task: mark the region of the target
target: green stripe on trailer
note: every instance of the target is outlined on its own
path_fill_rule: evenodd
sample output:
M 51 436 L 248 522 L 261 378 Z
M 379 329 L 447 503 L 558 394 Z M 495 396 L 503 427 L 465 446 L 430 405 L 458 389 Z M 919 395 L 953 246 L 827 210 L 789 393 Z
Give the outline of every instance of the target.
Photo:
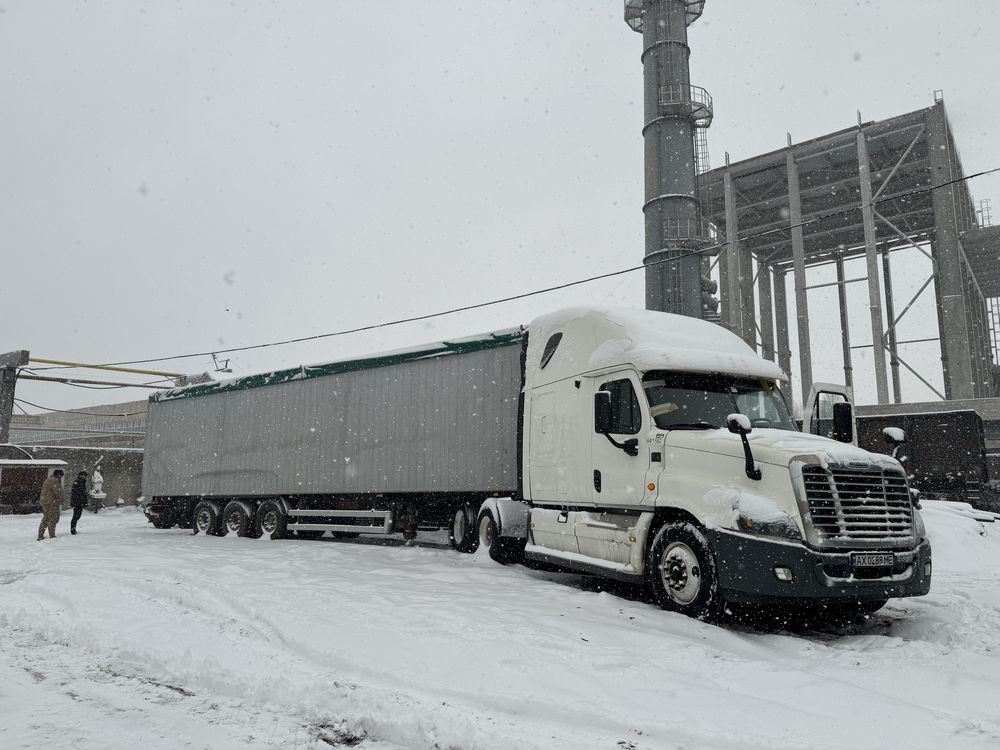
M 443 342 L 424 349 L 314 365 L 302 366 L 273 372 L 257 374 L 231 380 L 198 384 L 154 393 L 149 397 L 150 402 L 160 402 L 237 391 L 362 370 L 380 368 L 428 358 L 487 350 L 520 344 L 526 334 L 522 329 L 510 333 L 492 334 L 487 338 L 463 341 L 455 343 Z

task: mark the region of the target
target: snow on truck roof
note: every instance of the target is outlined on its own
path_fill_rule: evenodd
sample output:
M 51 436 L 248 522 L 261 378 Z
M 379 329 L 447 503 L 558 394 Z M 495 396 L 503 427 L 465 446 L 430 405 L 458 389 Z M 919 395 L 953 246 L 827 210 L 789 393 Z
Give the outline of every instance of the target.
M 716 324 L 683 316 L 660 312 L 619 308 L 578 307 L 564 309 L 536 318 L 527 328 L 519 327 L 452 341 L 432 343 L 418 347 L 374 354 L 368 357 L 302 366 L 230 379 L 197 384 L 156 392 L 149 397 L 154 402 L 247 389 L 311 378 L 394 365 L 416 360 L 518 345 L 523 341 L 526 331 L 530 332 L 529 359 L 537 348 L 539 352 L 551 335 L 560 331 L 565 336 L 545 373 L 550 380 L 623 364 L 631 364 L 641 371 L 662 370 L 714 373 L 782 380 L 788 379 L 776 364 L 762 358 L 739 337 Z
M 598 370 L 630 363 L 641 372 L 659 370 L 721 374 L 781 380 L 788 379 L 776 363 L 763 359 L 739 337 L 719 325 L 702 320 L 663 312 L 617 308 L 579 307 L 561 310 L 535 319 L 530 326 L 529 361 L 544 347 L 550 336 L 562 332 L 563 337 L 550 364 L 545 369 L 545 380 L 552 381 L 591 370 Z

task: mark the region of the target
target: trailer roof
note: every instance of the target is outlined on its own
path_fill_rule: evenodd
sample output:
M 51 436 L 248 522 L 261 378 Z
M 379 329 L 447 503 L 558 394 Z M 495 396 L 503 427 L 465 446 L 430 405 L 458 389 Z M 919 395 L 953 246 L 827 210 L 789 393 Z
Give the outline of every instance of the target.
M 415 348 L 381 353 L 362 358 L 310 365 L 303 365 L 287 369 L 251 375 L 239 378 L 197 384 L 153 393 L 148 400 L 152 403 L 243 390 L 344 373 L 390 366 L 422 359 L 461 354 L 510 346 L 519 345 L 525 336 L 524 328 L 515 328 L 449 342 L 439 342 Z

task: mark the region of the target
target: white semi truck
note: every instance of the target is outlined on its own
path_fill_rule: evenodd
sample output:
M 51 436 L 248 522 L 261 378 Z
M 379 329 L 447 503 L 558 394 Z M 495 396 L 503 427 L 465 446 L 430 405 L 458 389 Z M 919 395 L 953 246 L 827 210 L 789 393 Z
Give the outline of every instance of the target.
M 798 430 L 778 387 L 786 375 L 724 328 L 702 321 L 656 312 L 575 307 L 540 317 L 526 327 L 409 350 L 157 392 L 149 401 L 143 485 L 149 519 L 159 528 L 181 525 L 206 534 L 306 538 L 398 533 L 412 539 L 420 529 L 449 528 L 453 547 L 465 553 L 484 545 L 497 562 L 532 561 L 649 586 L 661 607 L 709 620 L 720 614 L 726 602 L 832 604 L 873 612 L 889 598 L 926 594 L 931 580 L 931 549 L 900 464 L 893 458 Z

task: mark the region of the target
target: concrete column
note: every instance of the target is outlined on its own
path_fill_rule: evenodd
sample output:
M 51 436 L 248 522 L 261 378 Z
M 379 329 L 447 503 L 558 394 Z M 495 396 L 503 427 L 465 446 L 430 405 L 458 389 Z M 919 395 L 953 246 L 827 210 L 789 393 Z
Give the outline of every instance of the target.
M 760 306 L 760 323 L 762 356 L 775 362 L 774 321 L 772 306 L 771 270 L 767 264 L 759 263 L 757 278 Z
M 866 259 L 873 348 L 873 353 L 877 398 L 879 404 L 885 404 L 889 401 L 882 313 L 882 297 L 879 278 L 877 244 L 871 176 L 866 137 L 863 130 L 858 129 L 857 143 L 862 212 L 866 249 Z
M 853 371 L 850 338 L 850 329 L 848 313 L 844 264 L 843 257 L 836 260 L 837 285 L 842 343 L 842 353 L 845 384 L 853 388 Z
M 9 434 L 13 408 L 17 373 L 17 368 L 28 364 L 29 352 L 24 350 L 0 354 L 0 444 L 9 442 Z
M 935 284 L 939 316 L 942 357 L 946 394 L 951 399 L 973 398 L 975 394 L 969 331 L 967 324 L 965 292 L 962 273 L 963 255 L 958 234 L 957 198 L 954 186 L 931 190 L 935 228 L 932 250 L 937 270 Z M 931 185 L 941 185 L 955 178 L 955 169 L 952 163 L 947 120 L 943 103 L 939 103 L 930 110 L 927 119 L 928 153 Z
M 812 385 L 811 352 L 805 259 L 804 239 L 802 227 L 801 201 L 798 169 L 792 152 L 789 148 L 786 158 L 789 190 L 789 219 L 791 230 L 795 298 L 799 345 L 800 375 L 803 406 L 806 401 Z

